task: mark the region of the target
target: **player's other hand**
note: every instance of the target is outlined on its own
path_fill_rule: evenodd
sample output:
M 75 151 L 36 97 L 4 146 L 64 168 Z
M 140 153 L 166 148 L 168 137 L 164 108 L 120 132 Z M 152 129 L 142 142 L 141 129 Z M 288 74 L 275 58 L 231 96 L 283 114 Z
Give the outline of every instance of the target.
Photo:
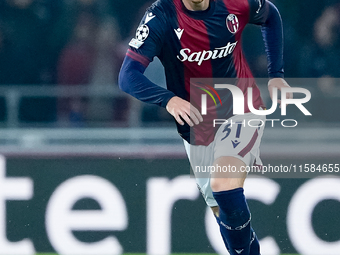
M 170 99 L 166 107 L 167 111 L 173 116 L 180 125 L 184 125 L 184 121 L 190 126 L 198 125 L 199 123 L 203 121 L 203 119 L 199 111 L 187 101 L 182 99 L 179 97 L 175 96 Z
M 268 88 L 270 95 L 270 96 L 273 101 L 273 88 L 276 88 L 281 91 L 282 88 L 290 88 L 289 84 L 282 78 L 272 78 L 274 79 L 270 79 L 268 83 Z M 287 93 L 287 99 L 291 99 L 293 98 L 293 94 L 291 93 Z M 278 100 L 278 102 L 280 105 L 281 108 L 281 100 Z

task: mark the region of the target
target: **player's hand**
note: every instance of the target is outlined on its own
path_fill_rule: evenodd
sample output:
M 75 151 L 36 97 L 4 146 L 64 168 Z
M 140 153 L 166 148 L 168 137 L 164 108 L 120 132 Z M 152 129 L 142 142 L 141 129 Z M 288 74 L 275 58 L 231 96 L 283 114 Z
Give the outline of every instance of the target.
M 273 101 L 273 88 L 276 88 L 281 91 L 282 88 L 290 88 L 289 84 L 282 78 L 272 78 L 274 79 L 270 79 L 268 83 L 268 88 L 270 95 L 270 96 Z M 291 99 L 293 98 L 293 94 L 291 93 L 287 93 L 287 99 Z M 281 100 L 278 100 L 279 105 L 280 103 L 280 109 L 281 107 Z
M 180 125 L 184 125 L 184 121 L 190 126 L 198 125 L 199 123 L 203 121 L 203 119 L 199 111 L 187 101 L 182 99 L 179 97 L 175 96 L 170 99 L 166 107 L 167 111 L 173 116 Z

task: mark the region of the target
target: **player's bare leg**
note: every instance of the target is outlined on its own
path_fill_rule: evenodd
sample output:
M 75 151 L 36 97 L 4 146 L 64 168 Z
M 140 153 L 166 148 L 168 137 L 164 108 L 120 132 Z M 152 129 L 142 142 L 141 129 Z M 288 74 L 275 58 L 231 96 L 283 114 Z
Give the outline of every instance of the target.
M 211 180 L 210 184 L 213 191 L 214 192 L 226 191 L 231 190 L 238 188 L 243 188 L 244 182 L 247 175 L 247 174 L 248 173 L 239 171 L 239 172 L 234 173 L 216 172 L 212 173 Z M 237 170 L 240 170 L 241 168 L 246 166 L 244 162 L 237 158 L 233 157 L 229 157 L 225 156 L 226 157 L 221 157 L 215 160 L 214 163 L 215 167 L 218 166 L 235 166 Z
M 231 255 L 259 255 L 259 244 L 254 232 L 250 225 L 250 220 L 251 218 L 248 206 L 243 193 L 243 187 L 246 176 L 245 172 L 238 171 L 235 173 L 230 174 L 226 173 L 220 173 L 216 172 L 212 174 L 210 182 L 214 197 L 220 207 L 211 207 L 219 224 L 221 233 L 225 244 Z M 237 170 L 239 170 L 246 165 L 240 159 L 233 157 L 221 157 L 214 161 L 215 167 L 220 166 L 235 166 Z

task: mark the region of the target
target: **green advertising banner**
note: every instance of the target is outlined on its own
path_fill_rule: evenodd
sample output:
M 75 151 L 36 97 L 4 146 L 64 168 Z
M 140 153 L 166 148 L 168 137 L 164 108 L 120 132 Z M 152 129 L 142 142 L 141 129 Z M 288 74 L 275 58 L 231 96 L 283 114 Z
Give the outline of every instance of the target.
M 214 217 L 204 202 L 189 171 L 189 162 L 185 159 L 147 159 L 82 157 L 70 158 L 38 158 L 0 157 L 0 254 L 32 254 L 44 252 L 55 252 L 61 254 L 98 254 L 143 253 L 158 254 L 181 253 L 226 253 Z M 259 175 L 250 175 L 245 185 L 246 194 L 252 212 L 253 226 L 260 240 L 263 254 L 299 253 L 304 254 L 340 254 L 340 218 L 340 178 L 334 175 L 305 179 L 288 178 L 272 179 Z M 266 164 L 279 165 L 285 163 L 285 159 L 275 160 L 265 159 Z M 288 161 L 297 165 L 305 163 L 298 159 Z M 327 159 L 327 163 L 331 162 L 336 163 L 337 159 Z M 314 159 L 314 163 L 319 164 L 322 160 Z

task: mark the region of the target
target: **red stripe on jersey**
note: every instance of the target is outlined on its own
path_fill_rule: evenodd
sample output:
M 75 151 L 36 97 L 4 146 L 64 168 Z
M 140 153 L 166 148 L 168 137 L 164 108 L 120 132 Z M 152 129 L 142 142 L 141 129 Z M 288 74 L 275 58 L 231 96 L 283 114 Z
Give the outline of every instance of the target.
M 241 38 L 244 27 L 246 26 L 249 20 L 250 8 L 248 0 L 236 0 L 232 1 L 228 0 L 223 0 L 226 7 L 229 13 L 237 16 L 239 23 L 239 28 L 235 35 L 235 40 L 238 41 L 237 45 L 233 53 L 233 57 L 235 69 L 237 73 L 237 77 L 240 78 L 237 86 L 243 91 L 244 95 L 245 108 L 245 112 L 250 112 L 247 101 L 247 87 L 253 87 L 253 105 L 255 109 L 259 109 L 260 107 L 265 108 L 265 106 L 262 100 L 260 95 L 260 91 L 256 84 L 250 69 L 243 52 L 242 47 L 242 42 Z
M 149 65 L 150 61 L 145 57 L 129 49 L 128 50 L 126 54 L 126 55 L 136 61 L 140 62 L 143 66 L 147 67 Z
M 184 13 L 183 6 L 181 0 L 174 0 L 175 5 L 176 7 L 178 24 L 180 29 L 184 29 L 182 36 L 180 40 L 181 45 L 181 49 L 189 49 L 190 53 L 187 54 L 192 56 L 193 59 L 201 57 L 198 52 L 202 54 L 203 50 L 210 50 L 210 41 L 207 30 L 206 26 L 202 20 L 197 20 L 190 17 Z M 199 66 L 197 61 L 192 62 L 188 61 L 183 62 L 184 66 L 185 88 L 190 96 L 190 78 L 211 78 L 213 73 L 212 68 L 211 60 L 205 60 Z M 194 55 L 193 53 L 196 52 L 198 53 Z
M 247 153 L 251 152 L 250 151 L 253 147 L 258 137 L 258 130 L 256 130 L 253 136 L 250 141 L 238 154 L 239 156 L 244 157 Z
M 235 39 L 238 43 L 233 53 L 234 64 L 236 69 L 238 78 L 251 78 L 253 77 L 249 67 L 243 54 L 241 36 L 243 31 L 249 20 L 250 9 L 249 5 L 248 0 L 236 0 L 232 1 L 228 0 L 223 0 L 226 7 L 229 13 L 237 16 L 239 23 L 239 28 L 235 35 Z
M 183 62 L 184 70 L 185 88 L 188 96 L 187 100 L 196 102 L 200 102 L 200 98 L 191 98 L 198 93 L 192 93 L 190 99 L 190 78 L 213 78 L 213 72 L 211 59 L 203 61 L 202 60 L 199 66 L 197 59 L 202 57 L 203 52 L 211 49 L 210 40 L 206 26 L 203 20 L 198 20 L 190 17 L 186 14 L 181 0 L 173 0 L 175 4 L 176 8 L 178 25 L 180 29 L 184 29 L 182 36 L 180 40 L 181 45 L 181 49 L 188 49 L 186 52 L 189 57 L 187 61 Z M 207 145 L 211 143 L 214 139 L 215 134 L 212 129 L 211 122 L 206 119 L 210 118 L 215 120 L 218 116 L 210 112 L 209 117 L 205 115 L 205 121 L 190 129 L 190 139 L 193 139 L 195 143 L 200 145 L 204 144 Z

